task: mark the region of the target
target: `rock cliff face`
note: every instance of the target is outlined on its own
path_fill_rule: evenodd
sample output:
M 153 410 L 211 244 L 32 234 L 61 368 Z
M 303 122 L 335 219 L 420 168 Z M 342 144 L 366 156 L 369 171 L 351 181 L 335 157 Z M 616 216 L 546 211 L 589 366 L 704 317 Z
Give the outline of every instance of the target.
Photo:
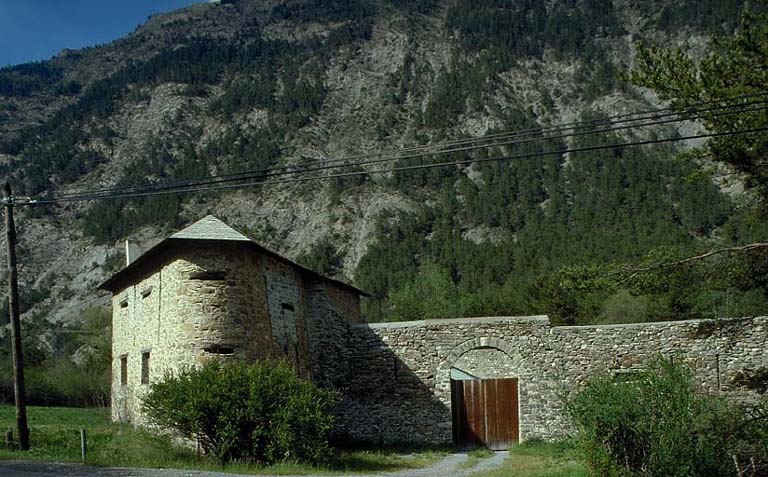
M 576 120 L 586 111 L 608 115 L 642 110 L 657 104 L 649 93 L 618 82 L 615 74 L 631 63 L 636 40 L 678 45 L 702 52 L 712 34 L 732 28 L 741 2 L 590 0 L 512 2 L 452 0 L 337 0 L 235 0 L 201 4 L 151 18 L 126 37 L 99 47 L 62 52 L 47 62 L 0 70 L 0 162 L 22 196 L 36 197 L 278 166 L 313 163 L 458 138 Z M 517 239 L 525 225 L 508 226 L 462 213 L 467 179 L 478 188 L 499 187 L 490 171 L 467 166 L 435 180 L 427 178 L 412 187 L 396 174 L 372 176 L 368 179 L 270 185 L 224 193 L 188 195 L 178 199 L 85 202 L 21 209 L 19 220 L 21 277 L 29 313 L 45 314 L 52 320 L 76 320 L 83 307 L 107 305 L 108 299 L 92 290 L 123 262 L 122 240 L 129 237 L 146 249 L 171 230 L 212 212 L 288 257 L 312 260 L 325 250 L 329 271 L 352 280 L 371 245 L 385 240 L 377 225 L 436 205 L 446 193 L 458 201 L 454 227 L 468 243 L 498 243 Z M 533 207 L 546 211 L 551 193 L 544 185 Z M 567 170 L 569 157 L 562 157 L 556 167 Z M 660 128 L 620 137 L 664 132 Z

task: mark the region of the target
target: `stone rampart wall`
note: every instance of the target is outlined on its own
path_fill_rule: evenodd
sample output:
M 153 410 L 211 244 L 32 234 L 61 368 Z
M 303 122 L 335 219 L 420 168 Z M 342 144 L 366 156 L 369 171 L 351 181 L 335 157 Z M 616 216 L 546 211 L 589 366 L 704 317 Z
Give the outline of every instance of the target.
M 586 379 L 599 373 L 632 372 L 654 357 L 683 361 L 692 368 L 701 392 L 730 394 L 747 400 L 755 396 L 736 382 L 741 374 L 768 367 L 768 317 L 729 320 L 675 322 L 609 326 L 551 327 L 547 317 L 505 317 L 376 324 L 352 324 L 361 320 L 357 295 L 332 283 L 303 275 L 299 270 L 266 254 L 256 254 L 239 244 L 215 245 L 191 242 L 158 262 L 113 296 L 113 419 L 141 423 L 140 402 L 149 385 L 141 382 L 143 353 L 150 353 L 149 382 L 161 379 L 165 372 L 199 364 L 206 359 L 256 359 L 282 357 L 293 363 L 299 374 L 341 392 L 344 400 L 339 408 L 341 431 L 358 440 L 450 442 L 452 435 L 450 383 L 452 367 L 481 378 L 518 377 L 521 440 L 558 437 L 569 429 L 563 413 L 563 399 Z M 127 383 L 121 383 L 121 357 L 127 357 Z
M 764 317 L 734 320 L 674 322 L 607 326 L 551 327 L 547 317 L 499 318 L 443 320 L 385 324 L 355 325 L 350 328 L 348 364 L 339 361 L 337 373 L 349 368 L 349 381 L 341 412 L 342 430 L 354 438 L 369 440 L 451 442 L 450 371 L 453 366 L 489 377 L 515 377 L 519 379 L 521 440 L 559 437 L 569 429 L 563 413 L 563 399 L 586 379 L 599 373 L 631 372 L 653 358 L 680 360 L 692 367 L 701 392 L 727 393 L 743 398 L 753 397 L 750 391 L 735 384 L 735 378 L 742 372 L 768 366 L 768 319 Z

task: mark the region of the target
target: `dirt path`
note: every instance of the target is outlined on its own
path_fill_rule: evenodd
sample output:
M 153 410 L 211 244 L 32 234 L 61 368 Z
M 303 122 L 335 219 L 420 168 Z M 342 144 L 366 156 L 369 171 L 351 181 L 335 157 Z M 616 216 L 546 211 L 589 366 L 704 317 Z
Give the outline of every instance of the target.
M 148 469 L 93 467 L 76 464 L 15 461 L 0 461 L 0 476 L 7 477 L 242 477 L 242 474 L 235 474 L 188 470 L 162 469 Z M 469 469 L 462 469 L 458 467 L 469 458 L 465 453 L 450 454 L 432 465 L 421 469 L 414 469 L 392 472 L 382 472 L 370 474 L 346 474 L 355 477 L 467 477 L 473 473 L 498 466 L 505 458 L 508 452 L 496 452 L 493 456 L 479 461 L 477 465 Z M 258 474 L 262 477 L 292 477 L 290 476 L 271 476 Z

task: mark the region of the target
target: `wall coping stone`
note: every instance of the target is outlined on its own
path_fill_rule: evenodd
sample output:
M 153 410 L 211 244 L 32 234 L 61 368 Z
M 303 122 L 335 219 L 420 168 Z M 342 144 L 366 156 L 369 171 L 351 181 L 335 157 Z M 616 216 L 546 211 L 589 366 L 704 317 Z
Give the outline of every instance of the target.
M 758 316 L 754 317 L 723 318 L 713 319 L 698 319 L 671 321 L 650 322 L 618 324 L 598 324 L 584 325 L 562 326 L 553 326 L 552 331 L 560 331 L 598 329 L 636 328 L 670 327 L 688 324 L 694 324 L 710 322 L 728 322 L 732 323 L 759 320 L 766 320 L 768 317 L 764 316 Z
M 549 326 L 550 320 L 548 316 L 544 315 L 536 315 L 534 316 L 511 316 L 464 318 L 442 319 L 438 319 L 396 322 L 370 323 L 358 324 L 352 325 L 352 328 L 392 329 L 397 328 L 421 327 L 437 325 L 466 324 L 480 324 L 505 322 L 514 323 L 539 323 Z
M 538 323 L 550 325 L 550 318 L 546 315 L 532 315 L 530 316 L 511 316 L 481 317 L 438 319 L 390 322 L 353 324 L 351 328 L 391 329 L 440 325 L 484 324 L 503 323 Z M 710 322 L 729 322 L 768 321 L 768 316 L 721 318 L 713 319 L 698 319 L 620 324 L 597 324 L 562 326 L 549 326 L 553 332 L 560 332 L 576 330 L 606 329 L 671 327 L 688 324 L 694 324 Z

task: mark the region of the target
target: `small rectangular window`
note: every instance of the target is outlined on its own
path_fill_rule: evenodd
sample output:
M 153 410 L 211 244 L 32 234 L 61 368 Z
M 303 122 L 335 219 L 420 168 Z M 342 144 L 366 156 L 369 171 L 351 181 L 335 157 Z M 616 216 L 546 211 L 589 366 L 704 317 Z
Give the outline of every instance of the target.
M 141 291 L 141 296 L 142 298 L 146 298 L 151 295 L 152 291 L 152 287 L 150 286 Z
M 293 311 L 295 310 L 294 306 L 291 304 L 286 303 L 282 303 L 281 305 L 282 309 L 286 310 Z
M 122 355 L 120 358 L 120 384 L 124 386 L 125 385 L 127 385 L 127 355 Z
M 149 384 L 150 357 L 150 353 L 151 352 L 147 351 L 142 352 L 141 369 L 141 384 Z
M 127 298 L 123 298 L 119 303 L 120 308 L 127 308 L 128 306 L 128 300 Z

